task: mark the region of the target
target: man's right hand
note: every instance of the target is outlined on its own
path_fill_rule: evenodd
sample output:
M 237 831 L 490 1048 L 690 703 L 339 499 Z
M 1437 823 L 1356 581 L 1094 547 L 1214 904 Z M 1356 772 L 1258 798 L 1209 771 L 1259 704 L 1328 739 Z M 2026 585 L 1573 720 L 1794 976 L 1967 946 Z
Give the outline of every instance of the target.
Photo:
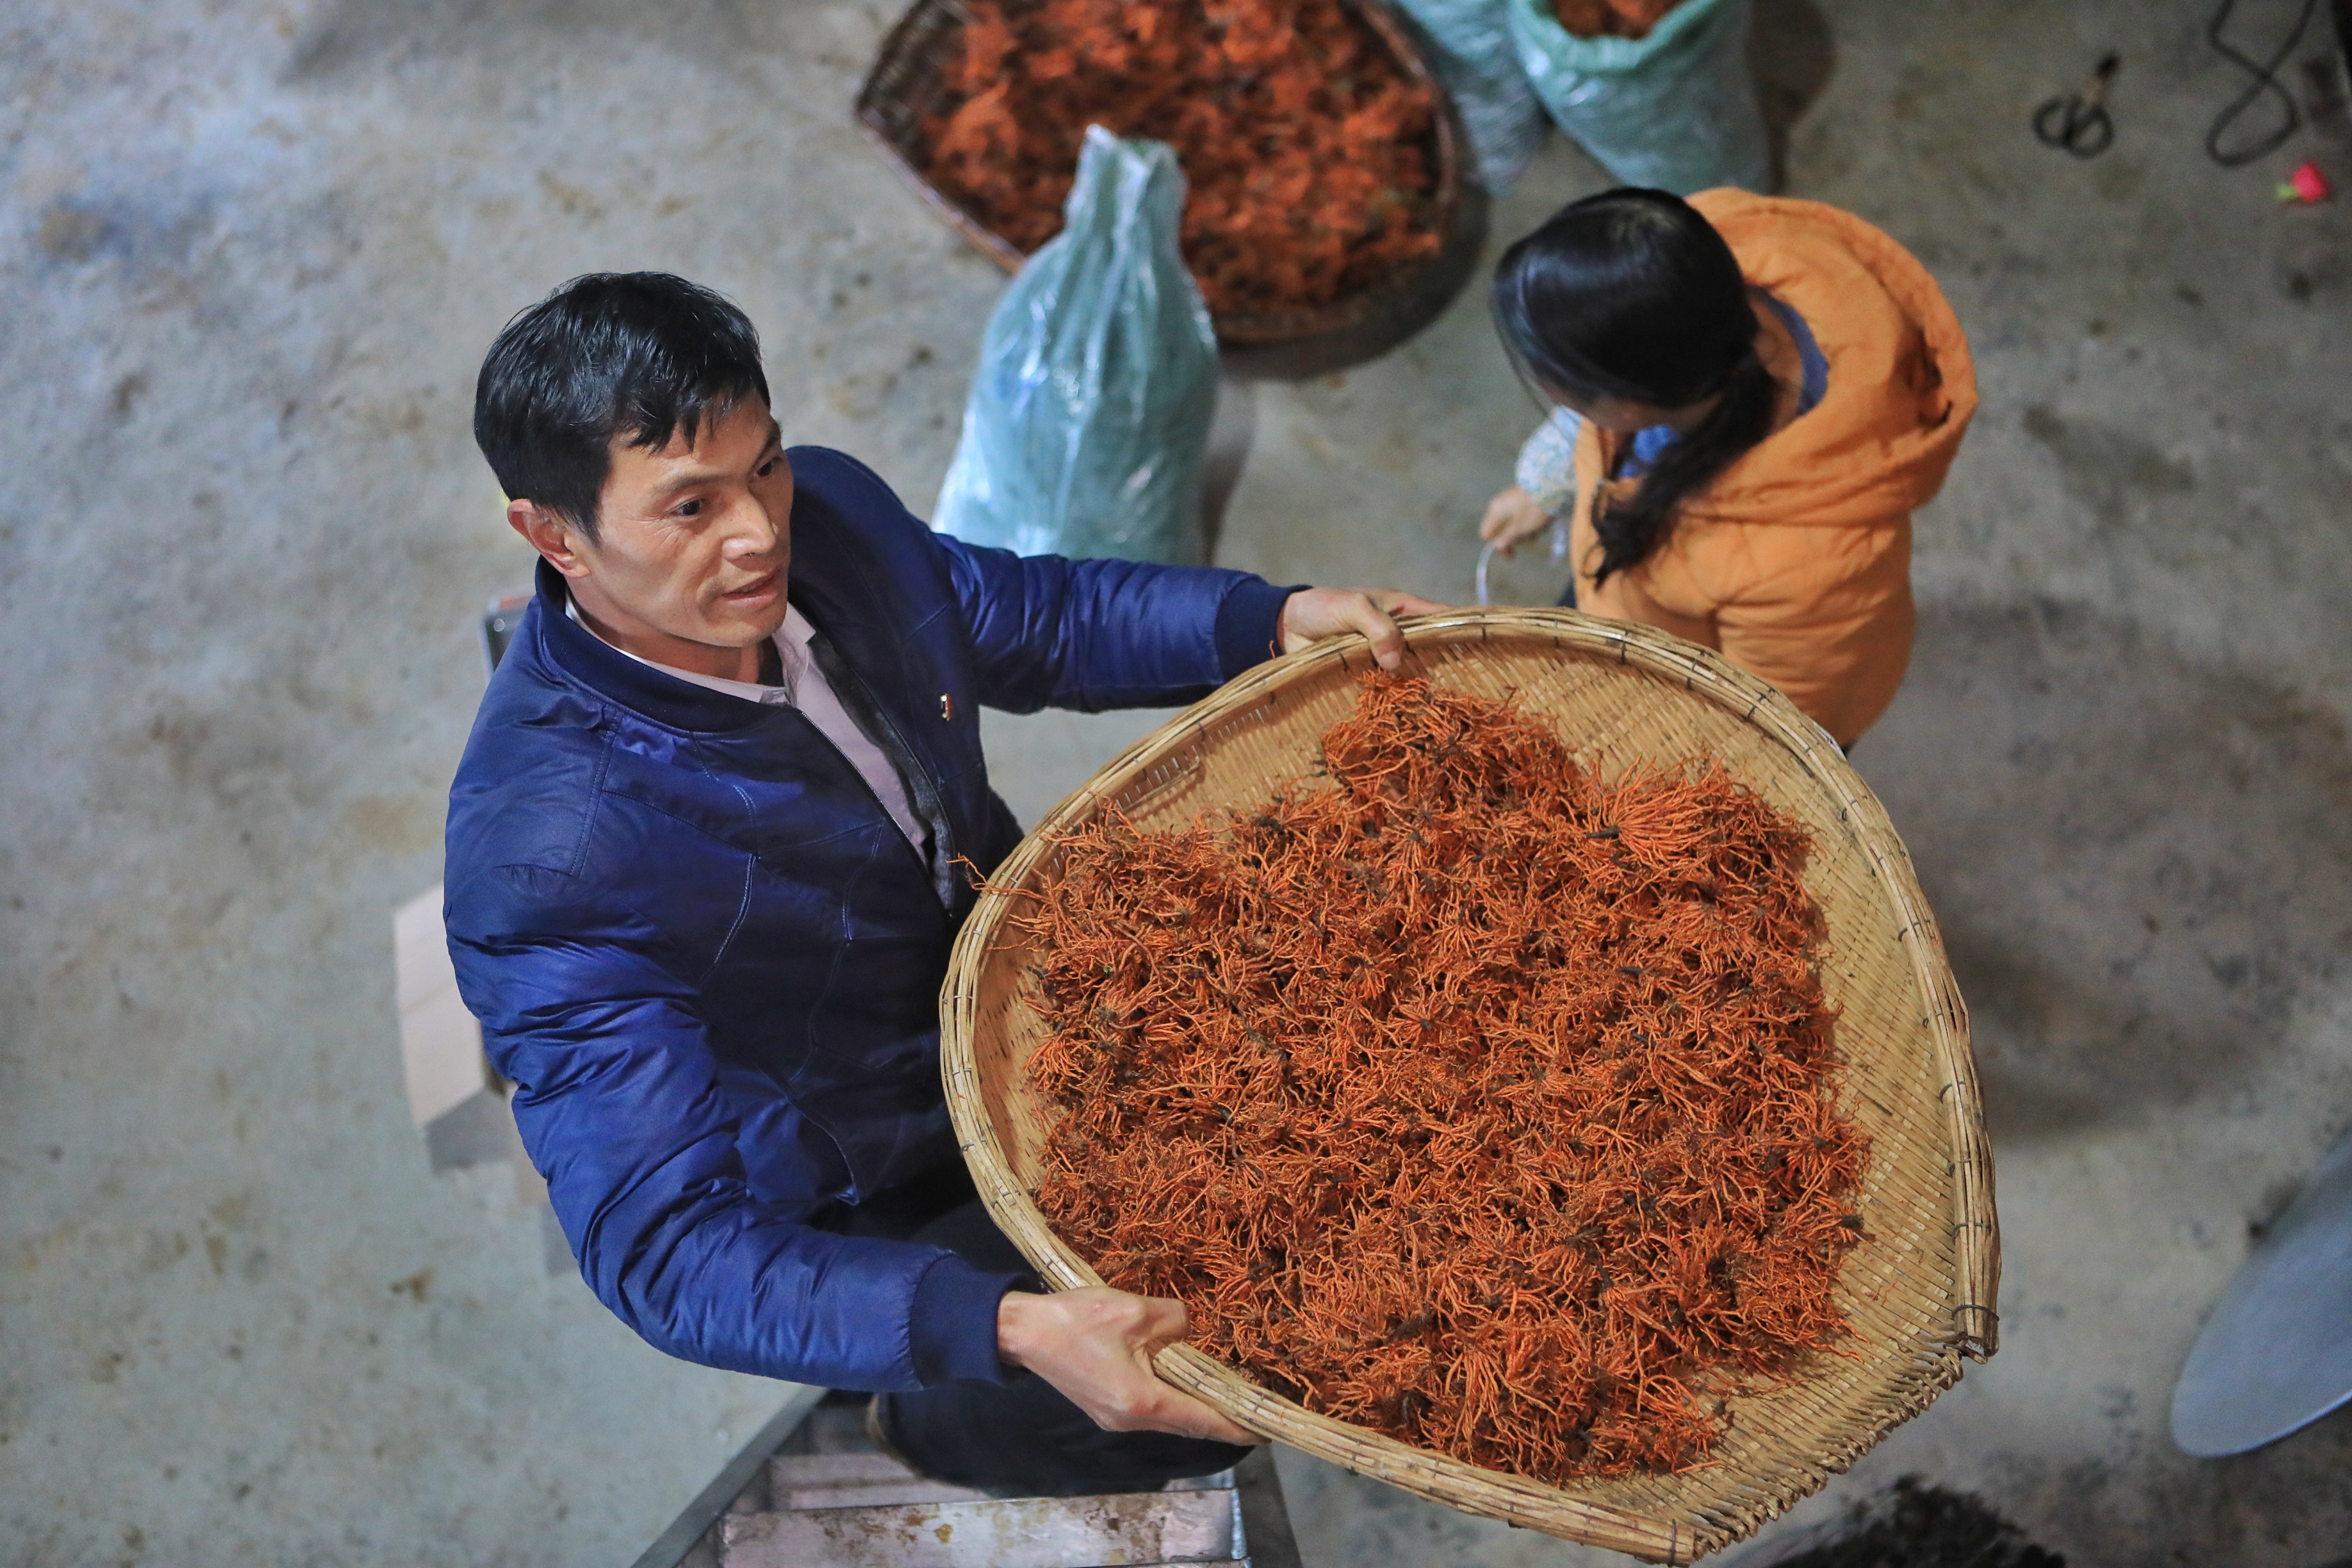
M 1517 543 L 1549 527 L 1554 520 L 1527 490 L 1515 484 L 1499 492 L 1490 502 L 1480 527 L 1480 537 L 1505 556 L 1511 556 Z
M 1199 1400 L 1158 1379 L 1150 1359 L 1160 1348 L 1182 1339 L 1188 1328 L 1186 1310 L 1180 1301 L 1136 1295 L 1107 1287 L 1090 1287 L 1046 1295 L 1010 1291 L 1000 1300 L 998 1338 L 1001 1359 L 1037 1373 L 1108 1432 L 1148 1430 L 1250 1447 L 1265 1441 Z

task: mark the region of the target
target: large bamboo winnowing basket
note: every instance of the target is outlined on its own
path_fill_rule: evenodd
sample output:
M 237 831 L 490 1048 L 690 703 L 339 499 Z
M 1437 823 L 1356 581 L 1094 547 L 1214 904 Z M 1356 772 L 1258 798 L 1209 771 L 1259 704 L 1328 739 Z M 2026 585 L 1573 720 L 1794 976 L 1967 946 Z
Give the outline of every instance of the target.
M 1732 1401 L 1730 1427 L 1709 1464 L 1685 1473 L 1558 1486 L 1480 1469 L 1308 1412 L 1187 1345 L 1162 1351 L 1158 1372 L 1250 1428 L 1335 1463 L 1461 1509 L 1659 1562 L 1685 1563 L 1744 1536 L 1824 1482 L 1995 1349 L 1998 1242 L 1990 1161 L 1962 1003 L 1908 859 L 1884 810 L 1831 739 L 1771 687 L 1707 651 L 1657 632 L 1561 610 L 1447 612 L 1406 622 L 1411 669 L 1465 693 L 1516 697 L 1523 711 L 1550 720 L 1585 764 L 1608 776 L 1636 762 L 1711 758 L 1810 830 L 1815 845 L 1804 880 L 1828 921 L 1822 981 L 1838 1020 L 1843 1104 L 1872 1139 L 1862 1207 L 1867 1236 L 1843 1267 L 1841 1301 L 1855 1333 L 1842 1354 L 1818 1354 L 1790 1387 Z M 1181 826 L 1203 811 L 1255 801 L 1309 774 L 1322 732 L 1354 708 L 1353 674 L 1370 666 L 1366 643 L 1350 636 L 1268 664 L 1231 683 L 1118 757 L 1037 828 L 992 879 L 999 887 L 1032 887 L 1052 873 L 1057 837 L 1113 803 L 1147 829 Z M 1014 897 L 990 891 L 961 933 L 941 1001 L 945 1086 L 967 1162 L 995 1219 L 1055 1289 L 1102 1282 L 1049 1228 L 1030 1197 L 1050 1113 L 1028 1093 L 1024 1065 L 1045 1026 L 1027 1000 L 1028 940 L 1010 921 Z

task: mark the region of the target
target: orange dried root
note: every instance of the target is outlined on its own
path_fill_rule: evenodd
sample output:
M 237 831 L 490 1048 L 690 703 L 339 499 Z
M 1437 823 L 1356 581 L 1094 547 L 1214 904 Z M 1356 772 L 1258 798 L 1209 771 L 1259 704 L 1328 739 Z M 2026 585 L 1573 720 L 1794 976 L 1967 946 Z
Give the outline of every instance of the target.
M 1644 38 L 1678 0 L 1553 0 L 1555 12 L 1563 28 L 1572 34 L 1582 37 L 1622 37 L 1635 39 Z
M 949 76 L 953 106 L 924 122 L 929 179 L 1026 254 L 1056 234 L 1087 124 L 1171 144 L 1189 181 L 1181 246 L 1213 313 L 1247 315 L 1324 305 L 1359 290 L 1402 263 L 1435 253 L 1442 237 L 1432 225 L 1433 105 L 1364 24 L 1335 0 L 970 0 L 961 58 Z
M 1197 1344 L 1315 1409 L 1477 1464 L 1549 1479 L 1676 1469 L 1703 1461 L 1724 1426 L 1722 1396 L 1782 1377 L 1849 1331 L 1832 1298 L 1841 1260 L 1862 1238 L 1855 1203 L 1868 1144 L 1832 1103 L 1832 1020 L 1811 964 L 1822 925 L 1799 878 L 1810 843 L 1801 830 L 1717 769 L 1637 773 L 1606 784 L 1579 768 L 1555 734 L 1501 705 L 1439 692 L 1422 680 L 1374 676 L 1323 747 L 1332 787 L 1288 790 L 1256 809 L 1174 832 L 1140 832 L 1114 815 L 1069 837 L 1058 872 L 1024 920 L 1044 956 L 1034 991 L 1053 1027 L 1031 1062 L 1032 1083 L 1059 1112 L 1037 1200 L 1062 1237 L 1117 1286 L 1185 1301 Z

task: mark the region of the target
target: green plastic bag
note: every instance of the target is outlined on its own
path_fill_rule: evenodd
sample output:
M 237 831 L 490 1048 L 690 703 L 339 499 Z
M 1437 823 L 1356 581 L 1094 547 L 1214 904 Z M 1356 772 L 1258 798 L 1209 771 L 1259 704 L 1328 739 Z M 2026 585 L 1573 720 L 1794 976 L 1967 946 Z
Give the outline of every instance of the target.
M 1063 229 L 1024 265 L 991 316 L 968 401 L 961 441 L 934 509 L 933 527 L 968 541 L 1030 554 L 1124 558 L 1188 565 L 1202 561 L 1201 468 L 1217 401 L 1218 353 L 1207 308 L 1177 248 L 1185 183 L 1172 149 L 1157 141 L 1119 140 L 1098 126 L 1088 128 Z
M 1395 0 L 1396 6 L 1420 31 L 1433 68 L 1445 86 L 1461 116 L 1484 187 L 1497 194 L 1507 194 L 1549 131 L 1545 113 L 1522 68 L 1506 13 L 1508 0 Z
M 1575 37 L 1560 26 L 1550 0 L 1507 0 L 1510 27 L 1523 68 L 1554 120 L 1622 183 L 1685 194 L 1722 185 L 1769 190 L 1769 162 L 1764 123 L 1746 52 L 1753 0 L 1681 0 L 1644 38 Z

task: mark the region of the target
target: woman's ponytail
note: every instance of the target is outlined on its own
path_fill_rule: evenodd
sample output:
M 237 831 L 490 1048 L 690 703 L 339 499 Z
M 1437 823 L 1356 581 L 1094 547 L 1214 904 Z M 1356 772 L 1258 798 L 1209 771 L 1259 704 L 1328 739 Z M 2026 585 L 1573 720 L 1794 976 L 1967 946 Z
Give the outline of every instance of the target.
M 1631 498 L 1596 503 L 1593 524 L 1602 552 L 1593 577 L 1596 586 L 1615 572 L 1641 564 L 1664 545 L 1683 502 L 1697 493 L 1771 432 L 1780 389 L 1751 348 L 1732 373 L 1719 402 L 1697 426 L 1664 446 Z
M 1664 447 L 1633 497 L 1596 507 L 1595 527 L 1602 548 L 1597 580 L 1641 563 L 1664 546 L 1680 507 L 1771 432 L 1780 390 L 1757 356 L 1758 319 L 1737 260 L 1715 228 L 1690 204 L 1666 192 L 1624 188 L 1581 199 L 1509 247 L 1497 265 L 1491 303 L 1497 331 L 1526 380 L 1549 401 L 1643 402 L 1665 411 L 1688 408 L 1721 395 L 1704 421 Z

